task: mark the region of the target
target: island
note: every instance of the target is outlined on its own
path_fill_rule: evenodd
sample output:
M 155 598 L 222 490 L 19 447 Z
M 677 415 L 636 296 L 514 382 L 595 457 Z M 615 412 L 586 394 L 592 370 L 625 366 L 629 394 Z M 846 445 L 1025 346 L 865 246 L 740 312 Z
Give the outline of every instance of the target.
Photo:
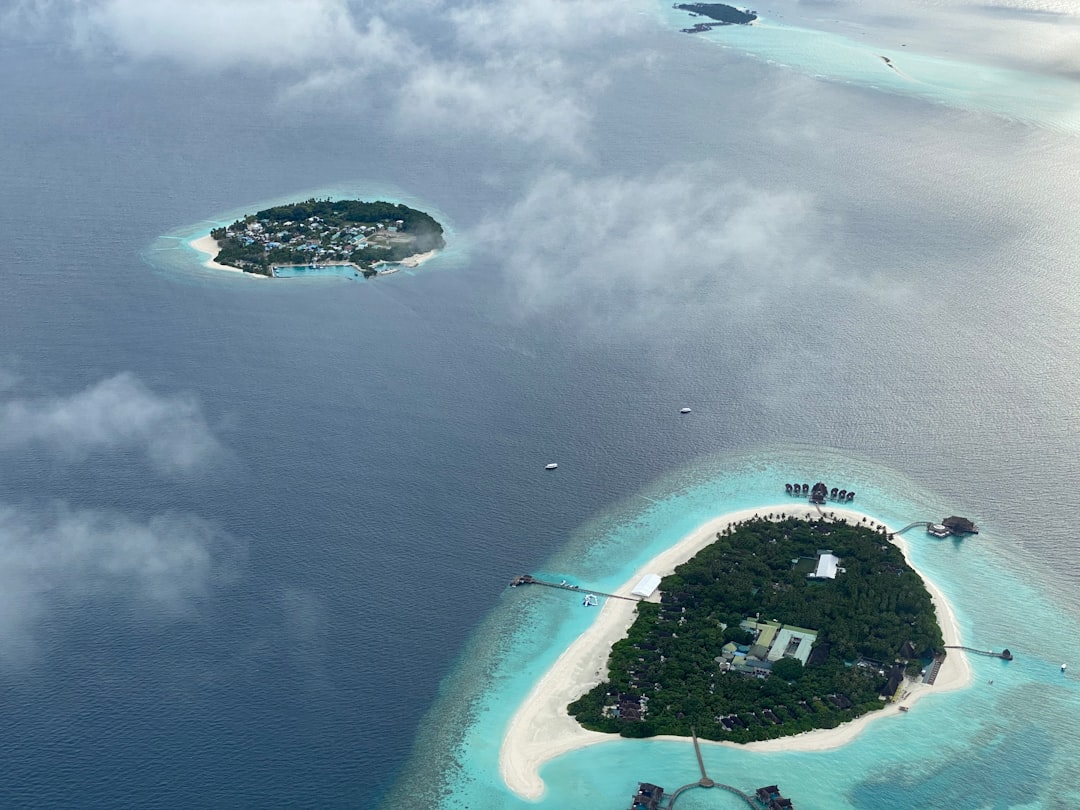
M 650 605 L 665 606 L 663 589 L 640 602 L 632 593 L 649 574 L 665 577 L 717 541 L 717 536 L 761 519 L 778 523 L 792 517 L 812 524 L 822 519 L 829 523 L 861 525 L 878 534 L 874 548 L 884 556 L 883 546 L 894 546 L 930 594 L 934 615 L 949 654 L 938 658 L 926 677 L 905 677 L 914 659 L 903 665 L 905 675 L 894 698 L 878 701 L 881 707 L 831 728 L 817 727 L 805 733 L 796 733 L 793 725 L 783 731 L 784 736 L 749 742 L 734 730 L 718 732 L 714 718 L 728 718 L 739 711 L 727 711 L 721 706 L 705 719 L 714 725 L 712 739 L 701 739 L 703 745 L 735 746 L 758 751 L 821 751 L 847 744 L 878 718 L 900 718 L 926 694 L 966 688 L 973 676 L 954 613 L 942 591 L 910 562 L 907 540 L 869 515 L 841 506 L 797 505 L 787 502 L 728 512 L 707 521 L 637 568 L 629 579 L 611 591 L 617 598 L 603 597 L 599 614 L 533 685 L 507 726 L 500 750 L 500 772 L 509 789 L 523 798 L 537 800 L 546 792 L 539 771 L 544 764 L 571 751 L 596 744 L 634 744 L 614 731 L 599 731 L 586 728 L 567 710 L 603 684 L 605 696 L 620 673 L 608 670 L 612 651 L 618 642 L 627 639 L 640 609 L 657 610 Z M 857 567 L 855 557 L 832 536 L 822 534 L 810 554 L 831 549 L 837 562 L 837 584 L 843 585 L 842 577 Z M 740 616 L 738 624 L 751 618 L 806 630 L 827 631 L 829 626 L 823 620 L 764 613 L 759 616 Z M 710 658 L 705 678 L 717 671 L 717 679 L 730 678 L 753 687 L 758 677 L 730 671 L 720 675 L 720 664 L 725 661 L 722 646 Z M 657 719 L 663 709 L 654 697 L 645 703 L 644 723 Z M 812 710 L 832 705 L 827 693 L 802 698 Z M 792 688 L 812 687 L 816 662 L 804 666 L 805 673 Z M 686 736 L 657 733 L 656 739 L 687 741 Z M 874 671 L 870 679 L 891 678 L 894 662 L 880 661 L 890 664 L 884 677 Z M 777 680 L 771 689 L 788 688 L 785 681 Z M 850 641 L 857 644 L 871 634 L 860 634 Z M 634 729 L 661 731 L 659 724 Z M 799 575 L 810 566 L 804 560 Z M 716 625 L 722 641 L 725 630 Z M 814 628 L 811 623 L 820 621 L 821 627 Z M 936 636 L 929 643 L 937 648 Z M 819 569 L 816 556 L 813 571 Z M 700 737 L 703 728 L 694 727 Z
M 778 521 L 759 518 L 720 531 L 712 543 L 660 582 L 661 602 L 641 602 L 627 637 L 614 645 L 608 662 L 609 676 L 568 708 L 585 728 L 634 738 L 662 734 L 689 737 L 693 728 L 700 738 L 741 742 L 769 739 L 838 725 L 896 700 L 906 677 L 916 677 L 946 651 L 928 590 L 881 529 L 822 518 L 808 521 L 788 517 Z
M 349 267 L 365 277 L 392 272 L 403 266 L 415 266 L 445 246 L 442 225 L 428 214 L 403 205 L 384 201 L 339 200 L 311 198 L 305 201 L 271 207 L 245 216 L 229 225 L 212 229 L 209 236 L 192 243 L 196 248 L 211 254 L 211 265 L 271 277 L 282 267 Z
M 673 8 L 689 12 L 691 16 L 704 16 L 714 21 L 707 23 L 698 23 L 690 28 L 681 30 L 685 33 L 699 33 L 707 31 L 717 26 L 730 25 L 748 25 L 757 19 L 756 12 L 749 10 L 742 10 L 725 4 L 715 3 L 691 3 L 689 4 L 674 4 Z

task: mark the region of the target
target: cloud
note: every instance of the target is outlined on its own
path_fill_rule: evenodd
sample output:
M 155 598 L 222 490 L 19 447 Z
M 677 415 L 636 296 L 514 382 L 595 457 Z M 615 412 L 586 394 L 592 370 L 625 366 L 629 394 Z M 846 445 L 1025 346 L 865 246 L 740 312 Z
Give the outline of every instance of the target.
M 214 525 L 190 515 L 165 514 L 140 522 L 110 511 L 73 510 L 61 503 L 37 512 L 0 503 L 0 664 L 21 664 L 36 653 L 39 625 L 61 604 L 82 603 L 104 597 L 129 599 L 138 607 L 140 615 L 161 619 L 182 617 L 213 590 L 236 577 L 243 557 L 243 546 Z
M 197 69 L 214 70 L 242 66 L 281 68 L 313 63 L 328 63 L 348 56 L 361 46 L 374 44 L 357 28 L 344 0 L 307 0 L 301 4 L 290 0 L 137 0 L 43 1 L 22 0 L 9 14 L 9 18 L 39 34 L 50 27 L 63 30 L 71 44 L 86 54 L 105 54 L 132 60 L 163 59 Z
M 647 59 L 644 49 L 611 49 L 606 41 L 641 27 L 641 15 L 617 0 L 498 0 L 454 6 L 438 0 L 407 4 L 379 0 L 351 6 L 346 0 L 122 0 L 21 0 L 7 16 L 2 27 L 32 36 L 58 38 L 88 57 L 135 62 L 163 61 L 197 72 L 237 71 L 250 78 L 255 72 L 277 84 L 281 106 L 292 114 L 341 114 L 346 109 L 379 111 L 384 124 L 403 132 L 432 128 L 520 140 L 556 151 L 579 152 L 591 120 L 593 96 L 628 53 Z M 243 86 L 234 75 L 230 86 Z
M 473 2 L 448 10 L 448 17 L 454 27 L 456 38 L 460 45 L 482 53 L 504 52 L 508 49 L 519 50 L 523 49 L 559 51 L 591 45 L 597 41 L 626 33 L 637 26 L 639 17 L 625 0 L 500 0 L 496 2 L 477 3 Z
M 70 396 L 54 396 L 41 399 L 13 399 L 0 403 L 0 448 L 43 447 L 66 458 L 79 459 L 91 453 L 132 449 L 144 453 L 151 464 L 165 474 L 177 474 L 189 472 L 210 461 L 223 451 L 207 425 L 198 402 L 190 395 L 158 396 L 131 374 L 119 374 Z
M 478 241 L 487 244 L 505 268 L 509 293 L 524 316 L 548 316 L 551 312 L 576 313 L 602 325 L 668 318 L 689 307 L 742 308 L 771 294 L 778 286 L 793 289 L 819 281 L 827 271 L 814 246 L 820 220 L 809 195 L 794 192 L 761 190 L 725 178 L 711 164 L 670 169 L 650 177 L 578 179 L 565 172 L 553 172 L 539 179 L 519 204 L 481 228 Z

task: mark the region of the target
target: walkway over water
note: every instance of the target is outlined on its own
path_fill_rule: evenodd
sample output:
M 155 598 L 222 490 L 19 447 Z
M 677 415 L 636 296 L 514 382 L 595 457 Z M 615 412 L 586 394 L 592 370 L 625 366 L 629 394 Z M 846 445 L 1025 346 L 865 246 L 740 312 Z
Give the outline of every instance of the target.
M 892 535 L 898 535 L 918 526 L 928 527 L 934 524 L 930 521 L 915 521 L 892 533 Z
M 686 791 L 695 788 L 720 788 L 736 795 L 743 799 L 749 807 L 755 810 L 761 810 L 761 805 L 756 802 L 752 796 L 732 786 L 716 782 L 708 777 L 701 753 L 699 742 L 693 727 L 691 731 L 695 753 L 701 774 L 701 780 L 682 786 L 670 794 L 668 808 L 674 808 L 678 797 Z
M 974 654 L 997 658 L 1004 660 L 1013 660 L 1013 656 L 1009 650 L 1005 648 L 1001 653 L 990 650 L 982 650 L 964 646 L 952 645 L 945 645 L 945 649 L 957 649 Z
M 577 585 L 569 584 L 565 582 L 557 583 L 541 580 L 526 574 L 515 577 L 510 583 L 510 587 L 517 587 L 521 585 L 537 585 L 571 591 L 580 594 L 592 594 L 605 597 L 622 599 L 637 602 L 643 600 L 638 597 L 607 593 L 596 590 L 583 588 Z

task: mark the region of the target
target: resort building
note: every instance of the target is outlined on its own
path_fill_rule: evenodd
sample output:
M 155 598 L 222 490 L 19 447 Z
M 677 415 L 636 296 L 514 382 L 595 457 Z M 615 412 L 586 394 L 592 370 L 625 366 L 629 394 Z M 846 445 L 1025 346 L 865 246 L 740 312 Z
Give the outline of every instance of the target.
M 838 565 L 841 559 L 837 557 L 830 550 L 818 551 L 817 563 L 815 570 L 807 576 L 813 579 L 835 579 L 838 572 L 844 572 Z
M 644 575 L 641 579 L 635 586 L 631 592 L 632 595 L 645 599 L 649 597 L 655 592 L 662 579 L 656 574 L 651 573 Z
M 817 631 L 791 626 L 786 626 L 777 622 L 748 619 L 740 623 L 740 627 L 753 633 L 756 638 L 751 646 L 736 646 L 729 643 L 721 649 L 721 657 L 728 666 L 721 668 L 764 677 L 770 673 L 773 662 L 785 657 L 798 659 L 805 667 L 817 636 Z

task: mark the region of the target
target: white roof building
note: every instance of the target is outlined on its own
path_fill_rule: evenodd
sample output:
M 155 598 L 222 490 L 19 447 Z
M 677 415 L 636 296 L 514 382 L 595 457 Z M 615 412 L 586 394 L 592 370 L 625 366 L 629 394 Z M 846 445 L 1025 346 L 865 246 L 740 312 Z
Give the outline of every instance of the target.
M 645 575 L 635 586 L 631 592 L 632 596 L 637 596 L 643 598 L 647 598 L 652 595 L 660 584 L 661 579 L 658 575 L 650 573 Z
M 837 574 L 840 559 L 830 552 L 824 552 L 819 555 L 816 568 L 814 572 L 808 575 L 810 578 L 821 579 L 834 579 Z

